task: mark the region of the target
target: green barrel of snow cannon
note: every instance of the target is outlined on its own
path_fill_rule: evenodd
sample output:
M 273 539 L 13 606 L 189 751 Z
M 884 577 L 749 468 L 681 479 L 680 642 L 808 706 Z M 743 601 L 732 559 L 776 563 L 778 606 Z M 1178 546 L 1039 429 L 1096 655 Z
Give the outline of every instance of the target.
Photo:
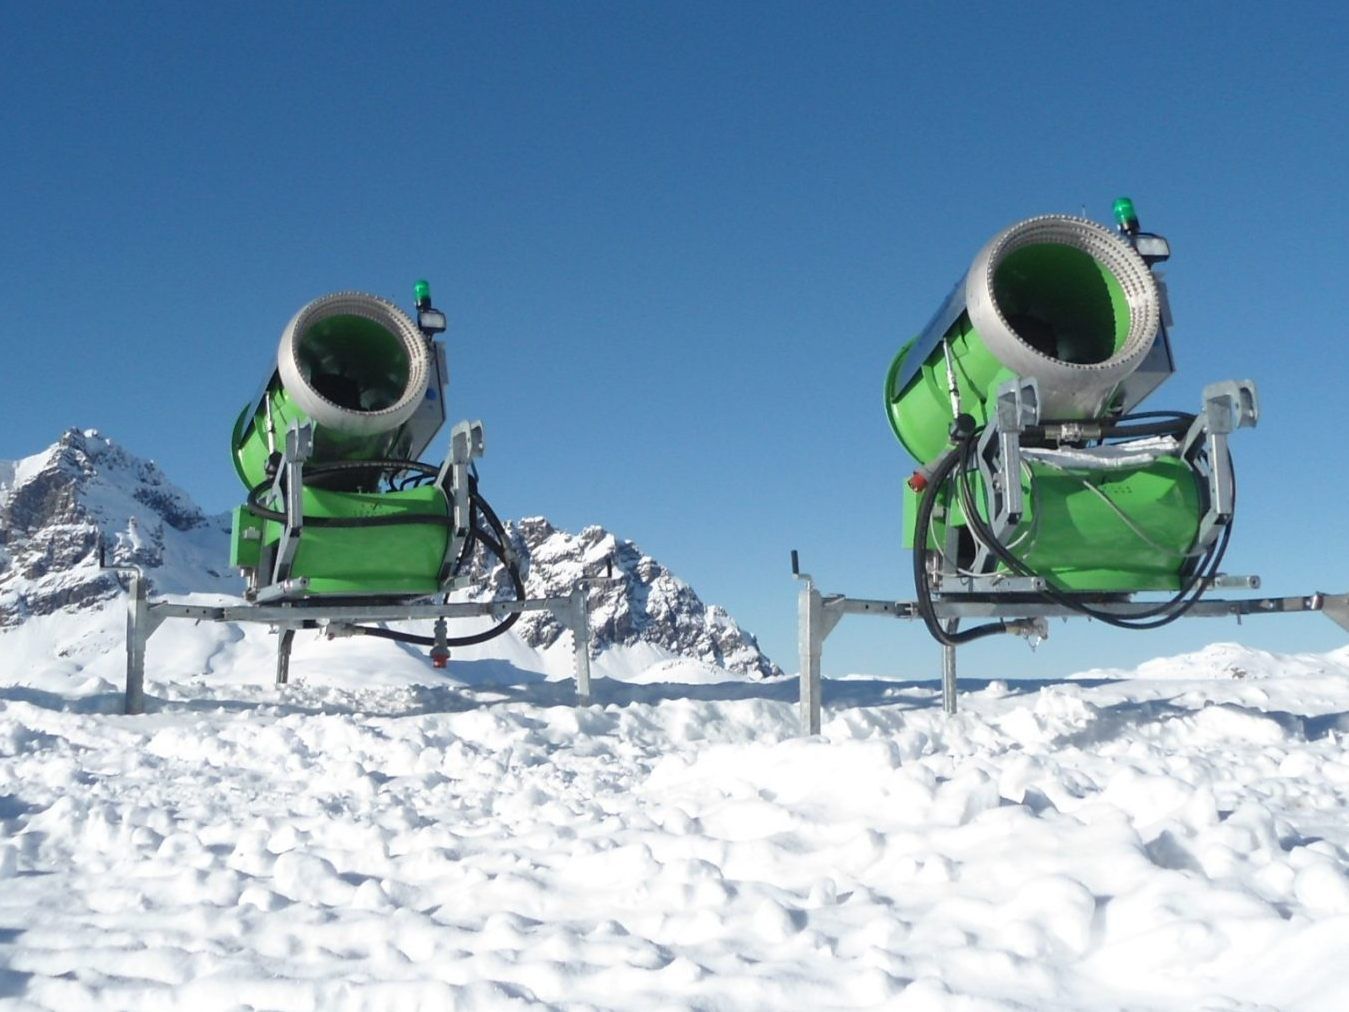
M 234 424 L 231 443 L 234 468 L 250 494 L 251 504 L 236 510 L 230 564 L 248 570 L 266 566 L 282 537 L 284 525 L 275 517 L 259 516 L 257 491 L 272 483 L 290 430 L 312 426 L 312 451 L 303 466 L 303 528 L 288 575 L 305 579 L 309 594 L 430 594 L 439 590 L 451 531 L 444 519 L 451 513 L 446 491 L 438 483 L 398 491 L 387 486 L 401 460 L 416 459 L 444 423 L 443 360 L 439 346 L 398 307 L 377 296 L 342 291 L 304 305 L 282 332 L 275 366 L 258 397 L 246 405 Z M 378 522 L 391 516 L 403 520 L 395 524 Z M 426 524 L 408 520 L 413 516 L 427 516 Z
M 988 242 L 925 329 L 899 351 L 886 377 L 885 400 L 888 418 L 897 438 L 922 467 L 930 467 L 951 448 L 950 429 L 957 410 L 986 425 L 994 414 L 997 390 L 1016 376 L 1037 382 L 1040 420 L 1091 422 L 1110 419 L 1131 408 L 1170 373 L 1169 352 L 1154 354 L 1162 318 L 1161 297 L 1150 267 L 1127 240 L 1087 219 L 1052 215 L 1018 221 Z M 1087 459 L 1026 458 L 1021 469 L 1025 514 L 1004 539 L 1014 555 L 1063 590 L 1109 592 L 1179 589 L 1203 510 L 1198 479 L 1185 461 L 1164 452 L 1127 466 L 1096 467 Z M 928 538 L 929 548 L 946 550 L 948 524 L 966 527 L 957 497 L 945 489 Z M 913 547 L 919 492 L 905 488 L 906 546 Z M 988 500 L 983 475 L 973 474 L 981 511 Z
M 243 408 L 232 433 L 233 464 L 244 486 L 251 489 L 268 478 L 267 463 L 291 424 L 314 423 L 314 464 L 402 459 L 422 452 L 444 422 L 441 365 L 437 348 L 399 307 L 377 296 L 344 291 L 315 299 L 296 313 L 281 334 L 275 368 L 267 379 L 263 393 Z M 378 468 L 329 473 L 314 482 L 322 487 L 359 489 L 376 485 L 383 472 Z
M 1043 417 L 1059 419 L 1098 419 L 1122 404 L 1123 385 L 1151 351 L 1161 318 L 1157 284 L 1145 261 L 1125 242 L 1096 222 L 1067 216 L 1040 216 L 1017 223 L 991 239 L 923 332 L 899 351 L 886 379 L 886 408 L 897 438 L 920 463 L 929 463 L 945 450 L 953 411 L 951 389 L 953 379 L 962 410 L 985 422 L 990 398 L 1001 383 L 1013 376 L 1034 377 L 1039 383 Z

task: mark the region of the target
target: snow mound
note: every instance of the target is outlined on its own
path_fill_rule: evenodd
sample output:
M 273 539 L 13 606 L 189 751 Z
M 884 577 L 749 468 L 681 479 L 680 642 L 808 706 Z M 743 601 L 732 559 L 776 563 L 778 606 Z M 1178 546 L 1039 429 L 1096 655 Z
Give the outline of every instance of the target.
M 1118 678 L 1167 679 L 1242 679 L 1256 677 L 1296 677 L 1332 674 L 1349 675 L 1349 646 L 1327 654 L 1277 654 L 1231 642 L 1217 642 L 1191 653 L 1150 660 L 1132 669 L 1102 668 L 1085 671 L 1072 676 L 1079 679 Z
M 163 664 L 196 674 L 151 678 L 148 715 L 120 717 L 115 659 L 91 662 L 48 684 L 0 686 L 0 999 L 21 1008 L 478 1008 L 1341 1009 L 1349 1000 L 1343 968 L 1349 955 L 1349 675 L 1339 651 L 1286 676 L 1277 657 L 1214 650 L 1203 664 L 1178 658 L 1158 670 L 1194 670 L 1194 679 L 968 684 L 956 717 L 943 716 L 937 685 L 854 678 L 830 684 L 823 736 L 800 739 L 793 680 L 748 681 L 689 659 L 653 658 L 650 645 L 619 649 L 590 706 L 576 706 L 559 655 L 514 642 L 514 658 L 464 657 L 446 676 L 388 642 L 302 640 L 289 687 L 271 687 L 269 637 L 182 624 L 153 643 Z M 1211 676 L 1213 661 L 1266 662 L 1241 678 Z

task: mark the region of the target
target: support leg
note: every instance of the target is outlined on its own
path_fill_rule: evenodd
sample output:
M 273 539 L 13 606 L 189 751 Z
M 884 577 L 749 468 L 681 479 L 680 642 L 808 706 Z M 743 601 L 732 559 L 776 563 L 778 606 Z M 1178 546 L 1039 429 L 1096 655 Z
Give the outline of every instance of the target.
M 1349 594 L 1343 595 L 1328 595 L 1323 597 L 1323 611 L 1333 621 L 1344 629 L 1349 630 Z
M 948 715 L 954 715 L 957 710 L 957 668 L 956 647 L 952 645 L 942 645 L 942 688 L 943 710 Z M 959 625 L 959 618 L 945 620 L 944 627 L 948 634 L 956 632 Z
M 287 684 L 289 677 L 289 666 L 292 646 L 295 633 L 294 628 L 282 628 L 279 633 L 275 681 L 278 686 Z
M 152 629 L 148 606 L 146 582 L 139 572 L 132 572 L 130 576 L 126 644 L 127 658 L 125 688 L 124 712 L 129 715 L 144 714 L 144 668 L 147 642 Z
M 588 619 L 588 609 L 586 591 L 581 587 L 574 587 L 570 595 L 570 622 L 573 640 L 574 662 L 574 670 L 578 703 L 587 704 L 591 701 L 591 678 L 589 648 L 590 634 Z
M 799 687 L 800 716 L 803 735 L 815 735 L 821 732 L 821 659 L 824 634 L 822 597 L 811 581 L 807 579 L 803 582 L 798 599 L 800 668 Z

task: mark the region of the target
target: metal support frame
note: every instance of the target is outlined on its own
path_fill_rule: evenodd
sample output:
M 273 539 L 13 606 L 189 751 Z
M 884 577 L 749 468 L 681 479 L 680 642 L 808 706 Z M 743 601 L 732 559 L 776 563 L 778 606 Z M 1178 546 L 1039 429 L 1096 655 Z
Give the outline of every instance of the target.
M 1258 396 L 1253 381 L 1216 382 L 1204 388 L 1202 409 L 1182 439 L 1179 453 L 1207 489 L 1206 506 L 1189 556 L 1196 558 L 1219 537 L 1234 516 L 1235 480 L 1228 447 L 1229 436 L 1240 428 L 1255 426 L 1259 417 Z M 996 393 L 995 408 L 977 446 L 977 466 L 985 493 L 989 525 L 1000 540 L 1020 522 L 1023 510 L 1021 434 L 1039 421 L 1039 389 L 1035 379 L 1017 377 L 1001 385 Z M 929 574 L 933 590 L 977 595 L 1038 592 L 1046 588 L 1044 579 L 1017 576 L 1000 569 L 990 548 L 976 541 L 974 559 L 965 570 L 956 566 L 956 532 L 948 525 L 947 542 Z M 1098 423 L 1086 422 L 1057 425 L 1054 430 L 1064 439 L 1091 438 L 1100 431 Z
M 145 710 L 144 677 L 148 640 L 164 621 L 174 618 L 230 623 L 264 623 L 279 629 L 276 685 L 288 684 L 291 648 L 296 630 L 331 625 L 339 629 L 356 623 L 473 617 L 490 617 L 498 620 L 512 613 L 548 611 L 572 632 L 574 675 L 578 704 L 587 705 L 591 700 L 590 639 L 587 598 L 584 586 L 578 585 L 566 596 L 511 601 L 432 603 L 352 604 L 332 605 L 317 601 L 295 604 L 200 605 L 167 599 L 149 600 L 145 575 L 135 569 L 128 571 L 130 579 L 127 621 L 127 648 L 125 713 L 140 714 Z
M 289 683 L 289 668 L 291 652 L 296 630 L 292 625 L 278 628 L 278 647 L 275 678 L 275 685 L 284 685 Z
M 995 536 L 1000 539 L 1020 523 L 1024 508 L 1021 475 L 1022 460 L 1020 438 L 1026 427 L 1039 421 L 1039 389 L 1036 379 L 1019 377 L 1001 386 L 997 393 L 993 424 L 986 427 L 977 445 L 977 465 L 989 495 L 990 526 Z M 997 565 L 987 547 L 979 544 L 972 568 L 976 573 Z
M 792 552 L 793 574 L 802 583 L 798 598 L 798 636 L 800 656 L 800 709 L 802 734 L 820 734 L 822 706 L 821 660 L 824 641 L 845 615 L 886 615 L 903 620 L 920 620 L 917 602 L 864 599 L 820 592 L 809 574 L 800 572 L 797 552 Z M 1308 595 L 1238 599 L 1199 599 L 1184 617 L 1228 617 L 1299 612 L 1321 612 L 1349 632 L 1349 594 L 1329 595 L 1318 592 Z M 1037 622 L 1052 617 L 1082 617 L 1070 608 L 1048 601 L 1009 602 L 992 595 L 935 598 L 932 607 L 948 632 L 954 632 L 962 618 L 1012 618 Z M 956 646 L 943 646 L 941 676 L 943 709 L 949 716 L 957 711 Z M 1094 609 L 1122 617 L 1137 615 L 1152 606 L 1147 602 L 1113 600 L 1093 602 Z
M 313 426 L 307 423 L 303 425 L 292 424 L 285 434 L 285 446 L 282 464 L 278 469 L 267 498 L 273 502 L 280 500 L 287 518 L 276 550 L 271 581 L 272 586 L 284 584 L 289 578 L 303 528 L 303 466 L 313 453 Z
M 1231 521 L 1235 506 L 1235 479 L 1228 450 L 1228 437 L 1240 428 L 1256 426 L 1259 417 L 1258 398 L 1252 381 L 1223 381 L 1206 386 L 1203 392 L 1204 406 L 1184 438 L 1181 456 L 1196 468 L 1201 452 L 1205 452 L 1208 483 L 1208 504 L 1195 541 L 1195 549 L 1204 549 L 1213 542 Z
M 485 453 L 485 440 L 483 424 L 479 421 L 461 421 L 454 426 L 451 433 L 450 452 L 442 464 L 435 483 L 450 495 L 453 520 L 453 536 L 447 539 L 445 556 L 440 574 L 441 585 L 445 586 L 451 578 L 454 563 L 460 546 L 469 535 L 472 522 L 471 511 L 469 473 L 473 461 Z

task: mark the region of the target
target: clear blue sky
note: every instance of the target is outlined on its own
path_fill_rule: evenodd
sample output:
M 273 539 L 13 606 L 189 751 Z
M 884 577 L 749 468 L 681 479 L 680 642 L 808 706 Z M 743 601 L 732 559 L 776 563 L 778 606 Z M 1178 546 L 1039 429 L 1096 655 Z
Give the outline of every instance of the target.
M 1235 376 L 1259 381 L 1265 418 L 1235 442 L 1242 497 L 1229 570 L 1263 574 L 1269 591 L 1349 590 L 1346 456 L 1349 19 L 1330 4 L 693 4 L 9 4 L 0 17 L 0 459 L 36 453 L 69 426 L 94 427 L 161 465 L 212 511 L 241 499 L 226 451 L 231 422 L 268 368 L 281 327 L 303 302 L 329 291 L 356 287 L 407 302 L 413 279 L 425 275 L 451 320 L 452 415 L 486 420 L 485 492 L 504 516 L 543 514 L 569 529 L 598 522 L 638 543 L 740 619 L 784 666 L 795 669 L 795 588 L 786 561 L 793 546 L 826 589 L 879 597 L 909 597 L 908 555 L 900 547 L 899 487 L 912 465 L 887 429 L 879 391 L 892 354 L 921 326 L 988 236 L 1024 215 L 1070 211 L 1108 219 L 1112 198 L 1126 193 L 1176 250 L 1169 268 L 1179 372 L 1147 406 L 1195 409 L 1204 383 Z M 1052 675 L 1235 639 L 1273 649 L 1331 649 L 1349 639 L 1319 616 L 1189 623 L 1148 635 L 1061 624 L 1036 654 L 1015 640 L 968 649 L 968 675 Z M 829 640 L 825 669 L 927 676 L 938 653 L 917 626 L 849 618 Z

